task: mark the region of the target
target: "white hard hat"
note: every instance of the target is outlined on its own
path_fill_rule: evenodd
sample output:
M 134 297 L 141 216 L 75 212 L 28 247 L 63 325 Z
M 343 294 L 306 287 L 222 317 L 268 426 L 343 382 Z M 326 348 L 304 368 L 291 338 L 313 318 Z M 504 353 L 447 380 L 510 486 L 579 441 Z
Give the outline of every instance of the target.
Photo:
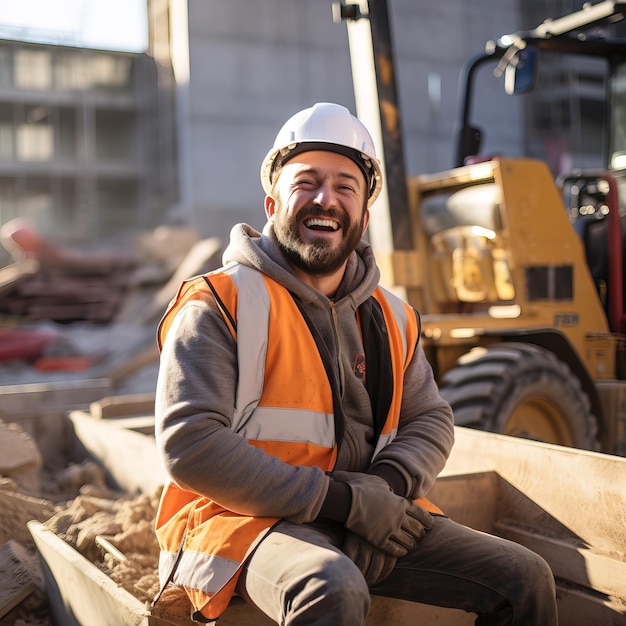
M 276 174 L 288 159 L 300 153 L 313 150 L 325 150 L 339 153 L 352 159 L 361 169 L 369 186 L 368 208 L 375 200 L 382 189 L 382 176 L 372 139 L 366 127 L 343 106 L 331 103 L 319 103 L 297 113 L 288 120 L 279 131 L 273 146 L 264 159 L 261 169 L 261 181 L 266 194 L 271 194 L 271 186 Z

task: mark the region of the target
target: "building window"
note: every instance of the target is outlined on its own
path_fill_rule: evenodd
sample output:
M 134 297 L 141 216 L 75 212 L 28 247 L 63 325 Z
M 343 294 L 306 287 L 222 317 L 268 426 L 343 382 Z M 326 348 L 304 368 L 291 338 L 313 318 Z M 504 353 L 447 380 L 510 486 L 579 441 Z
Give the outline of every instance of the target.
M 51 159 L 53 155 L 53 131 L 52 127 L 48 125 L 32 124 L 20 124 L 16 131 L 16 144 L 17 160 L 22 161 L 46 161 Z
M 90 60 L 89 66 L 90 70 L 89 73 L 92 87 L 102 90 L 123 91 L 127 91 L 132 92 L 132 62 L 130 58 L 124 57 L 101 54 L 95 54 Z
M 18 88 L 38 90 L 50 90 L 52 83 L 51 56 L 48 50 L 37 50 L 24 49 L 15 51 L 15 84 Z

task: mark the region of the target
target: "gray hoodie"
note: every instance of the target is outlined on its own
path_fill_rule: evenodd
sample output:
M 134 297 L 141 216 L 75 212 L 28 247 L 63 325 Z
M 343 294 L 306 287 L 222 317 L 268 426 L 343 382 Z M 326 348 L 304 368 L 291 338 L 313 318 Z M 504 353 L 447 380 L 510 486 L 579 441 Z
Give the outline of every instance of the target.
M 177 314 L 163 345 L 156 397 L 156 440 L 161 458 L 172 480 L 181 487 L 208 497 L 230 510 L 242 514 L 283 518 L 296 522 L 307 522 L 316 519 L 327 495 L 330 479 L 317 467 L 291 466 L 250 445 L 230 429 L 237 383 L 237 358 L 236 345 L 212 297 L 188 302 Z M 391 480 L 394 491 L 413 499 L 425 495 L 444 465 L 453 443 L 453 421 L 450 406 L 440 397 L 431 369 L 419 345 L 406 372 L 398 435 L 377 456 L 373 465 L 371 459 L 375 445 L 372 409 L 365 385 L 355 370 L 355 356 L 365 354 L 356 319 L 356 309 L 371 296 L 379 281 L 379 273 L 370 244 L 362 242 L 349 258 L 344 276 L 335 298 L 331 300 L 296 277 L 277 245 L 272 227 L 269 222 L 262 234 L 242 223 L 233 228 L 229 245 L 224 254 L 224 262 L 235 261 L 257 269 L 286 287 L 297 295 L 331 351 L 339 383 L 346 423 L 336 467 L 353 471 L 371 471 Z

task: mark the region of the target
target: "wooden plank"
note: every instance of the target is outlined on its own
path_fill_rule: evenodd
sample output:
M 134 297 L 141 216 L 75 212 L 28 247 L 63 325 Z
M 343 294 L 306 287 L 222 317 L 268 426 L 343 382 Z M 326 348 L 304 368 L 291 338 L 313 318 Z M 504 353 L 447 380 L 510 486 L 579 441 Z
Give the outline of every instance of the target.
M 110 321 L 118 305 L 119 299 L 110 299 L 107 302 L 66 304 L 42 304 L 28 303 L 25 313 L 29 320 L 50 320 L 63 321 L 86 320 L 101 322 L 106 322 Z
M 110 394 L 111 390 L 111 381 L 107 378 L 92 378 L 49 382 L 43 383 L 32 383 L 0 386 L 0 418 L 9 421 L 21 416 L 28 417 L 47 414 L 64 413 L 68 410 L 82 407 L 97 399 Z
M 128 417 L 111 417 L 107 418 L 107 424 L 112 427 L 119 429 L 126 429 L 153 436 L 155 429 L 155 418 L 154 413 L 143 415 L 132 415 Z M 96 412 L 95 417 L 93 413 L 84 411 L 71 411 L 72 415 L 77 416 L 81 418 L 98 420 L 101 419 Z
M 19 262 L 8 265 L 0 269 L 0 297 L 4 297 L 14 291 L 17 286 L 31 278 L 39 269 L 39 263 L 34 259 L 25 259 Z
M 548 444 L 460 427 L 455 427 L 456 440 L 447 464 L 440 476 L 478 472 L 495 471 L 510 489 L 500 489 L 504 497 L 497 517 L 515 519 L 520 522 L 533 524 L 539 516 L 548 517 L 563 530 L 563 536 L 575 535 L 585 544 L 599 553 L 626 554 L 626 524 L 621 523 L 626 517 L 626 458 L 618 457 Z
M 133 626 L 148 626 L 148 611 L 142 603 L 113 581 L 103 572 L 55 534 L 37 522 L 28 522 L 28 528 L 32 535 L 41 559 L 45 584 L 55 623 L 65 626 L 110 626 L 114 624 Z
M 378 596 L 373 596 L 370 611 L 365 626 L 388 626 L 392 624 L 399 626 L 412 626 L 416 624 L 436 624 L 440 626 L 469 626 L 475 623 L 476 614 L 454 609 L 449 609 Z M 159 603 L 152 612 L 153 615 L 178 626 L 186 626 L 192 623 L 187 619 L 192 608 L 183 590 L 168 589 Z M 219 620 L 219 626 L 272 626 L 276 624 L 257 609 L 246 604 L 242 599 L 235 596 Z
M 133 431 L 147 435 L 154 436 L 155 432 L 155 417 L 153 413 L 152 415 L 136 416 L 125 418 L 119 418 L 107 420 L 110 425 L 119 429 L 124 429 Z
M 37 472 L 41 469 L 42 463 L 42 458 L 36 443 L 31 436 L 27 433 L 16 423 L 0 423 L 0 475 L 6 475 L 11 476 L 18 472 L 32 470 Z
M 137 432 L 116 427 L 113 420 L 97 420 L 81 411 L 74 411 L 69 414 L 76 436 L 93 459 L 104 467 L 109 481 L 113 487 L 133 493 L 139 492 L 152 494 L 166 482 L 166 475 L 158 457 L 154 437 Z
M 476 614 L 456 609 L 444 608 L 378 596 L 372 596 L 372 602 L 369 615 L 366 621 L 366 626 L 388 626 L 392 624 L 400 626 L 426 625 L 451 626 L 469 626 L 475 624 Z
M 48 500 L 33 497 L 17 492 L 0 489 L 0 545 L 13 539 L 28 548 L 32 548 L 32 538 L 26 527 L 27 522 L 31 520 L 45 521 L 57 512 L 57 508 Z
M 501 480 L 495 471 L 439 477 L 432 488 L 428 495 L 429 499 L 443 510 L 446 515 L 458 522 L 480 531 L 492 533 L 494 524 L 496 520 L 500 494 L 499 485 Z
M 154 436 L 155 428 L 155 418 L 154 413 L 150 415 L 139 415 L 128 417 L 111 418 L 107 420 L 107 424 L 114 428 L 130 430 L 147 435 Z M 88 416 L 90 414 L 84 414 Z
M 550 565 L 555 576 L 585 588 L 622 599 L 626 602 L 626 562 L 593 551 L 566 541 L 542 535 L 540 529 L 534 532 L 505 522 L 497 522 L 494 529 L 496 534 L 521 544 L 527 547 L 544 558 Z
M 11 540 L 0 547 L 0 618 L 9 612 L 33 592 L 36 588 L 34 579 L 32 559 L 22 545 Z
M 105 397 L 91 403 L 89 407 L 91 416 L 98 419 L 125 417 L 154 414 L 155 393 L 143 393 L 141 394 L 131 394 Z
M 588 593 L 580 589 L 572 588 L 557 584 L 557 603 L 560 626 L 624 626 L 626 622 L 626 607 L 623 602 L 602 596 L 598 594 Z

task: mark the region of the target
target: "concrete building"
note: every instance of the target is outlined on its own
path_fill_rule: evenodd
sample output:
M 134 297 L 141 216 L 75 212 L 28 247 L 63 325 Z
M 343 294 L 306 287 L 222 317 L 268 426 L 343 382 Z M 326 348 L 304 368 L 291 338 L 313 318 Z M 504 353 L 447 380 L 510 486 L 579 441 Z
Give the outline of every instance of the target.
M 126 231 L 136 232 L 151 228 L 158 224 L 177 193 L 176 186 L 166 187 L 162 170 L 172 172 L 173 155 L 163 145 L 159 121 L 157 73 L 153 59 L 147 55 L 0 40 L 0 224 L 17 217 L 28 219 L 45 235 L 59 242 L 84 246 L 118 237 Z

